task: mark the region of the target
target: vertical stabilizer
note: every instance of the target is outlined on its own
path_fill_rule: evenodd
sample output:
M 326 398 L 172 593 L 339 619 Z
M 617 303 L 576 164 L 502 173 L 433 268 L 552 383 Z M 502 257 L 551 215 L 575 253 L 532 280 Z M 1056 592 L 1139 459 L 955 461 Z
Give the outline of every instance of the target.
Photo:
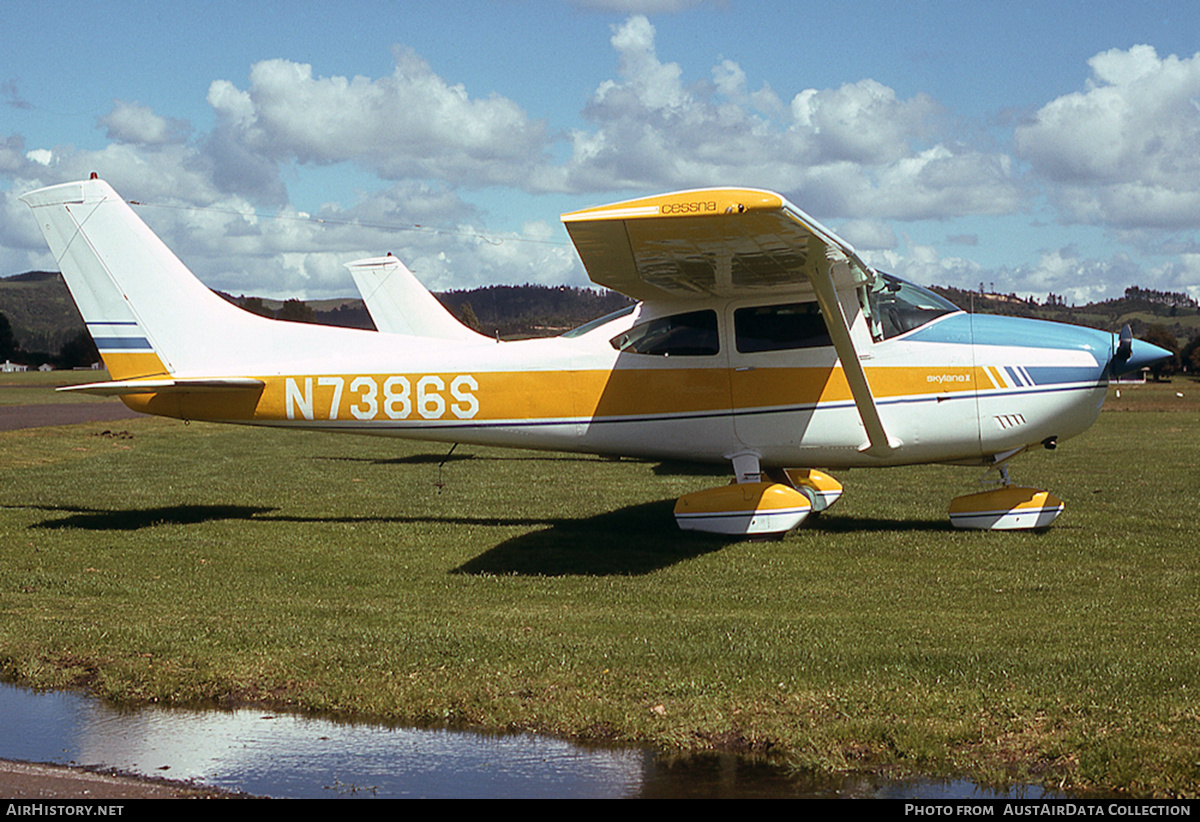
M 425 288 L 399 259 L 390 254 L 384 257 L 365 259 L 346 264 L 378 330 L 382 332 L 475 343 L 486 338 L 463 325 Z
M 105 181 L 94 179 L 48 187 L 22 195 L 21 200 L 30 206 L 77 305 L 113 379 L 124 380 L 210 369 L 222 352 L 213 346 L 213 340 L 227 340 L 251 334 L 266 321 L 227 303 L 197 279 Z

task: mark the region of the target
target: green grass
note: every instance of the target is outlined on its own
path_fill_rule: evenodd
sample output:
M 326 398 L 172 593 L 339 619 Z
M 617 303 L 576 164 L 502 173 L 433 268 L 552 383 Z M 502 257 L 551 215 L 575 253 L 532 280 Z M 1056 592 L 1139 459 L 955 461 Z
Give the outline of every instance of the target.
M 7 373 L 0 373 L 0 406 L 51 404 L 90 402 L 120 403 L 118 398 L 92 395 L 82 392 L 60 392 L 56 389 L 63 386 L 105 381 L 110 379 L 106 370 L 71 370 L 44 372 L 34 371 Z
M 733 542 L 681 533 L 670 518 L 676 496 L 726 481 L 665 464 L 459 447 L 441 469 L 443 446 L 143 419 L 121 423 L 133 439 L 98 436 L 103 424 L 0 433 L 0 672 L 41 687 L 82 687 L 119 703 L 262 704 L 401 722 L 531 730 L 590 740 L 649 743 L 670 750 L 726 749 L 764 753 L 811 773 L 871 770 L 971 778 L 986 784 L 1026 782 L 1137 795 L 1200 795 L 1200 577 L 1195 518 L 1200 506 L 1200 418 L 1190 382 L 1171 385 L 1129 387 L 1085 436 L 1016 460 L 1014 480 L 1051 489 L 1068 507 L 1054 527 L 1039 533 L 956 532 L 945 516 L 950 497 L 976 490 L 977 469 L 932 467 L 841 472 L 847 493 L 834 509 L 777 542 Z

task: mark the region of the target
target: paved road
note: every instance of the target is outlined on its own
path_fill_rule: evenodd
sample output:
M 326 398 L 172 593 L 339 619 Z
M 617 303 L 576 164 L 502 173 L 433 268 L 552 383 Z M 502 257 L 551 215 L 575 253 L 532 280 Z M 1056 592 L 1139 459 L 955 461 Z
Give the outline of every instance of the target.
M 90 422 L 103 422 L 144 416 L 117 402 L 79 402 L 47 405 L 24 405 L 0 406 L 0 431 L 4 431 L 46 426 L 63 425 Z

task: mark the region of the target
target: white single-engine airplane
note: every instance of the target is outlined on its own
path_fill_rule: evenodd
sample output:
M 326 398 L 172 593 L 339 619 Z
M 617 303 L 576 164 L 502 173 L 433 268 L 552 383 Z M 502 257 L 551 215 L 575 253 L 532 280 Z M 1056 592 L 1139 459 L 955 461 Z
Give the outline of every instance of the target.
M 1082 432 L 1098 418 L 1109 378 L 1163 358 L 1169 353 L 1128 335 L 1018 318 L 967 314 L 925 289 L 873 270 L 844 242 L 776 193 L 728 188 L 677 192 L 562 215 L 591 280 L 641 302 L 555 338 L 499 342 L 461 326 L 396 258 L 389 255 L 348 265 L 383 333 L 272 321 L 235 308 L 202 284 L 104 181 L 94 177 L 25 194 L 113 380 L 69 389 L 118 395 L 136 411 L 186 419 L 405 437 L 414 439 L 732 464 L 735 482 L 679 498 L 674 513 L 681 528 L 734 535 L 783 533 L 839 498 L 842 486 L 820 469 L 938 463 L 987 466 L 1000 472 L 997 488 L 953 500 L 949 516 L 956 527 L 1007 529 L 1045 527 L 1061 513 L 1063 503 L 1043 490 L 1013 486 L 1006 473 L 1009 459 L 1033 446 L 1049 447 Z

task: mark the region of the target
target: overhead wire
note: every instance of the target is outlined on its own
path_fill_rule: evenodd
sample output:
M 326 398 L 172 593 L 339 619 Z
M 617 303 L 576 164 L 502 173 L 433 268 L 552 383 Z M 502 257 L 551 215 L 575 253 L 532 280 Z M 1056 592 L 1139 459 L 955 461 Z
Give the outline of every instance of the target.
M 407 231 L 465 238 L 477 239 L 494 246 L 503 245 L 506 241 L 559 246 L 569 246 L 567 241 L 536 238 L 518 234 L 499 236 L 482 232 L 442 228 L 417 224 L 395 224 L 371 222 L 355 219 L 340 219 L 310 215 L 270 214 L 257 211 L 244 211 L 232 208 L 161 203 L 138 200 L 128 200 L 128 205 L 140 207 L 225 214 L 245 218 L 252 217 L 265 220 L 285 220 L 321 224 L 351 226 L 384 231 Z

